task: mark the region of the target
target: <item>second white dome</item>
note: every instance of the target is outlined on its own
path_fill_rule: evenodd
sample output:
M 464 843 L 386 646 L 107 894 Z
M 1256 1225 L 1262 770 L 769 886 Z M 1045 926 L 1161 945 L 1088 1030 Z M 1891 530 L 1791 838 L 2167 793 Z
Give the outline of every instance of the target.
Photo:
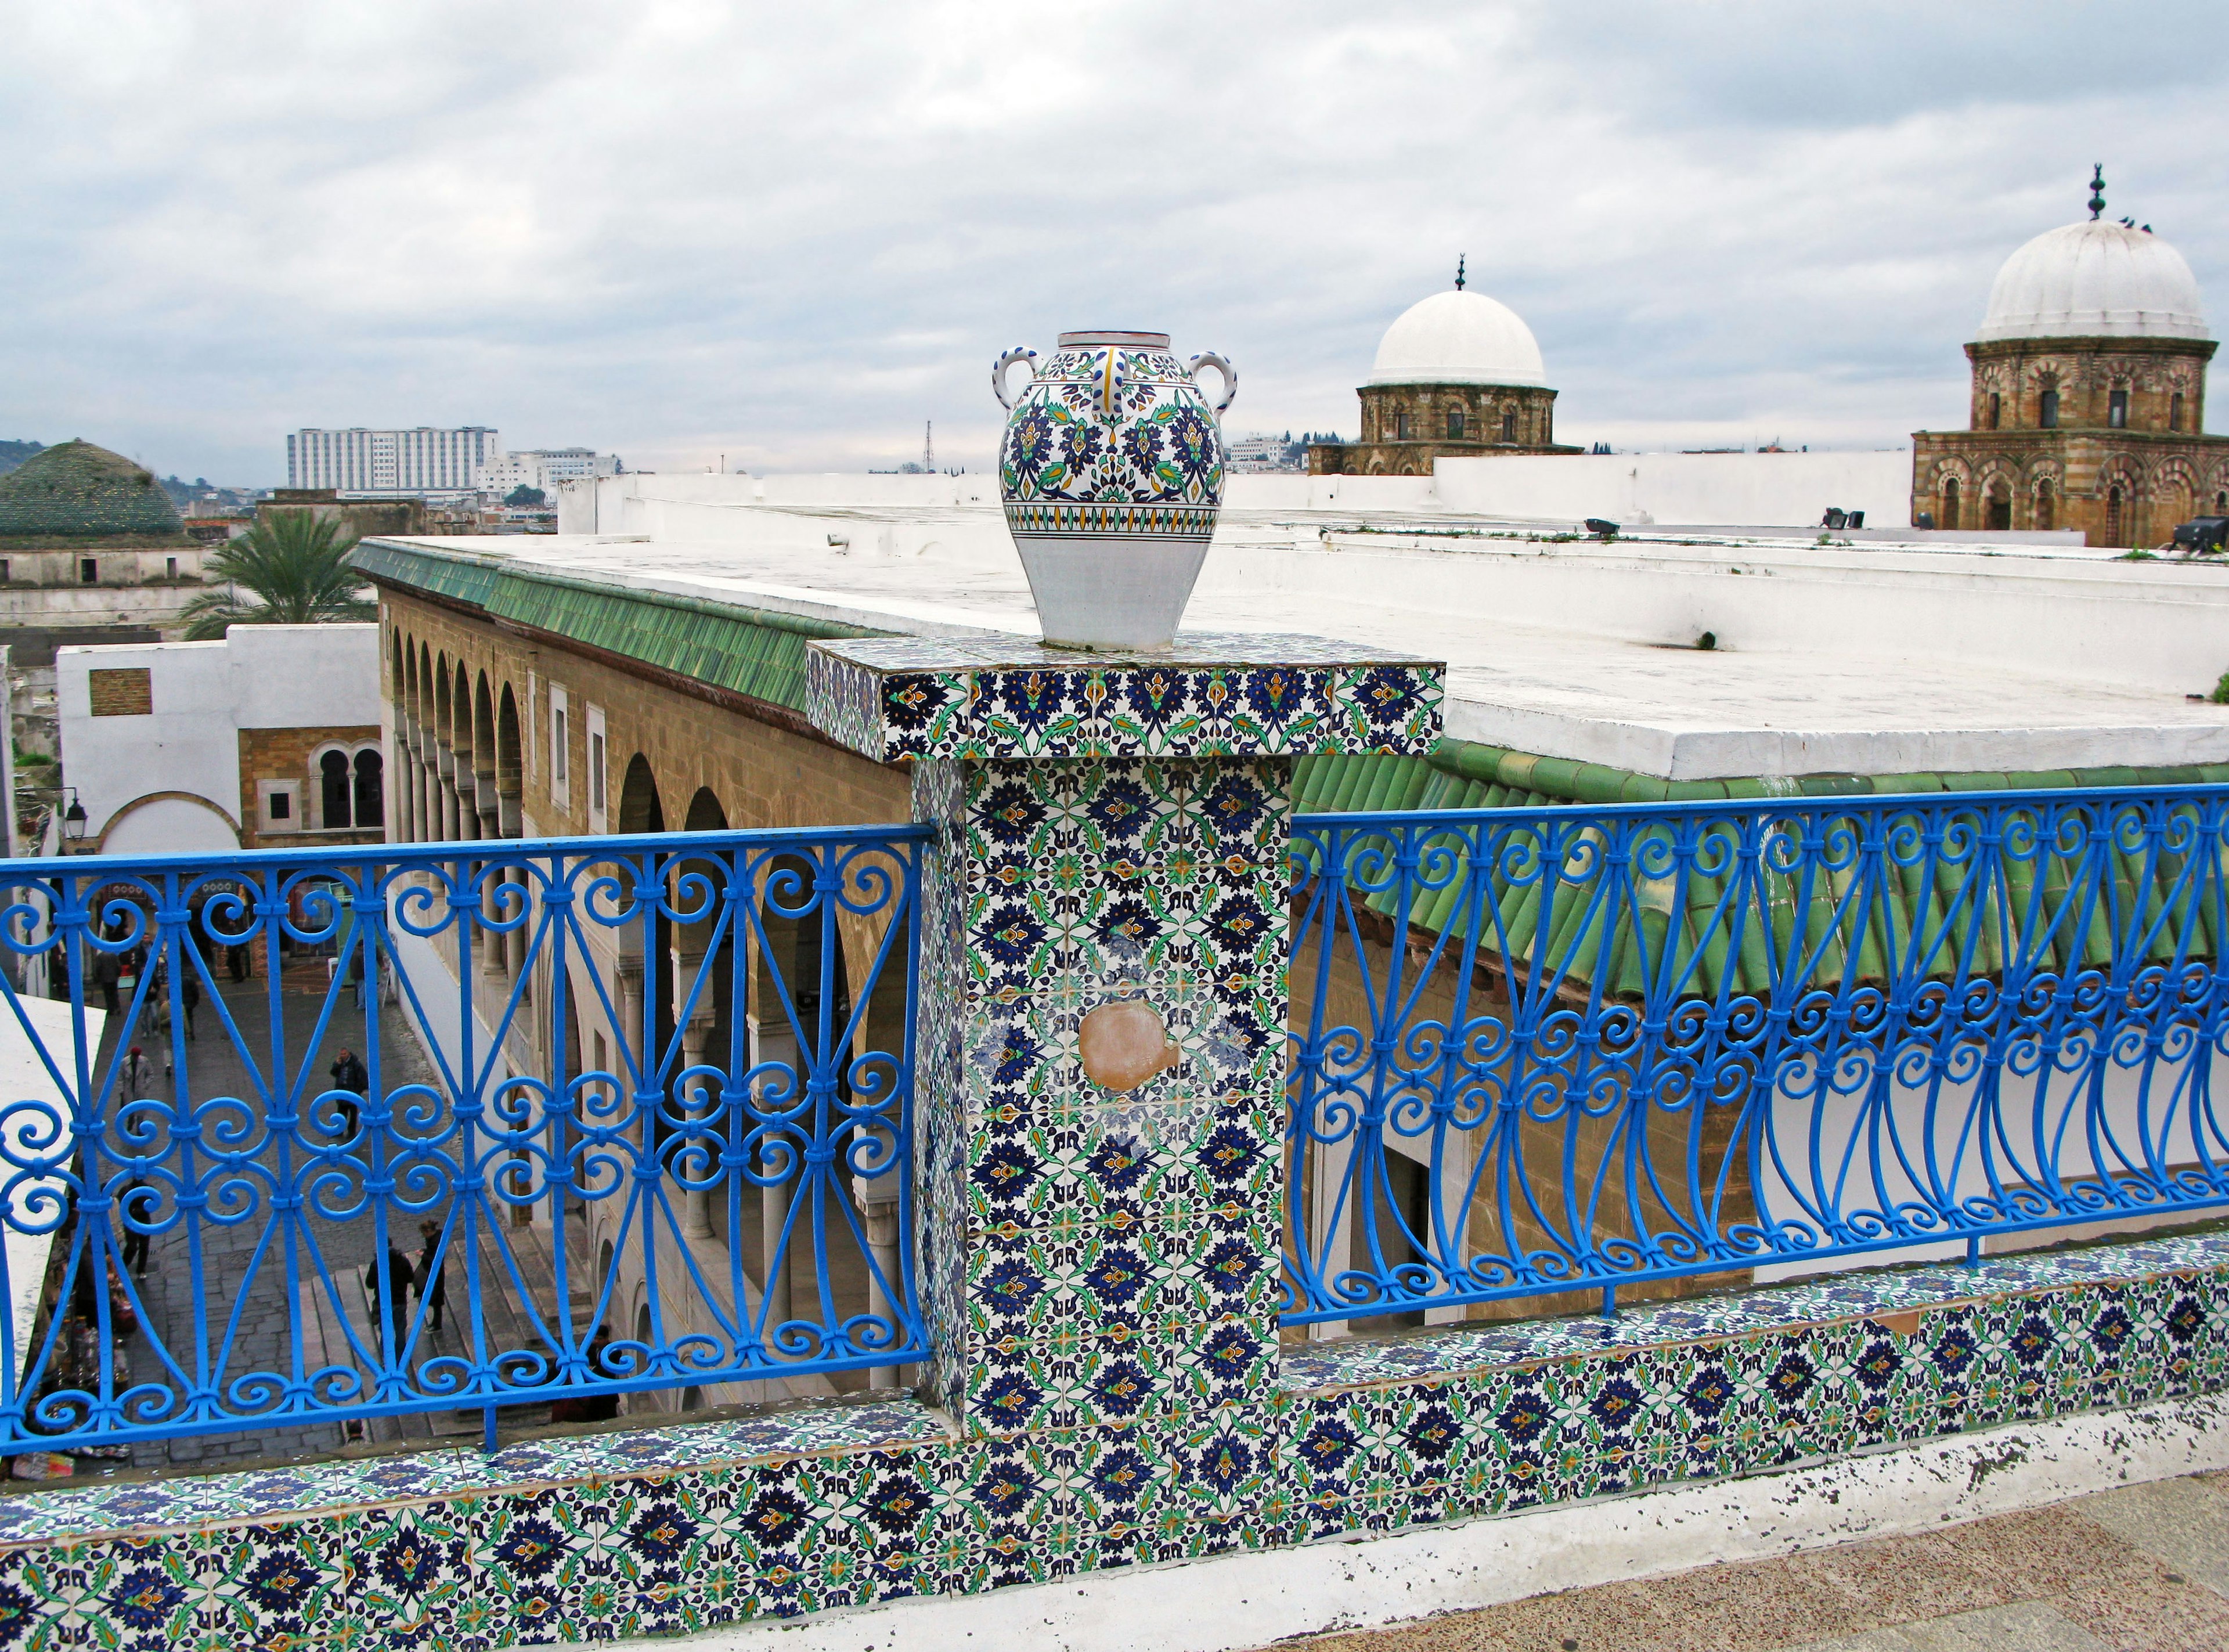
M 1546 388 L 1545 368 L 1536 339 L 1526 323 L 1508 307 L 1481 293 L 1453 289 L 1435 293 L 1415 305 L 1397 318 L 1383 336 L 1367 382 L 1372 385 L 1426 383 L 1509 385 Z
M 1977 341 L 2090 336 L 2210 338 L 2197 282 L 2182 256 L 2161 236 L 2116 222 L 2095 220 L 2065 225 L 2038 235 L 2014 253 L 1996 276 Z

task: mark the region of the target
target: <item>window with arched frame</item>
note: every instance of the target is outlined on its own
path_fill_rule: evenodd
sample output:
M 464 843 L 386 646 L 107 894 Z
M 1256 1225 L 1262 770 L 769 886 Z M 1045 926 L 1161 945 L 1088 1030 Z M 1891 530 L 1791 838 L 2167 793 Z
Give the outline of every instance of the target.
M 2002 396 L 2001 393 L 1992 391 L 1989 397 L 1988 421 L 1988 428 L 1995 430 L 2001 428 Z
M 314 826 L 326 831 L 379 829 L 384 825 L 384 756 L 376 742 L 354 746 L 328 745 L 312 754 L 312 765 L 318 803 Z
M 2035 485 L 2034 502 L 2034 522 L 2037 530 L 2047 531 L 2055 529 L 2055 492 L 2052 479 L 2046 477 L 2038 480 Z
M 1458 406 L 1449 408 L 1446 414 L 1445 424 L 1446 436 L 1452 440 L 1459 440 L 1464 439 L 1466 429 L 1466 409 Z
M 1952 476 L 1943 481 L 1942 493 L 1943 503 L 1939 525 L 1943 530 L 1955 530 L 1960 528 L 1960 485 L 1957 477 Z
M 1518 419 L 1516 411 L 1513 408 L 1505 410 L 1502 416 L 1500 440 L 1505 444 L 1515 443 L 1518 439 Z
M 2172 432 L 2181 432 L 2183 427 L 2184 407 L 2184 395 L 2178 390 L 2171 395 L 2169 402 L 2168 429 Z

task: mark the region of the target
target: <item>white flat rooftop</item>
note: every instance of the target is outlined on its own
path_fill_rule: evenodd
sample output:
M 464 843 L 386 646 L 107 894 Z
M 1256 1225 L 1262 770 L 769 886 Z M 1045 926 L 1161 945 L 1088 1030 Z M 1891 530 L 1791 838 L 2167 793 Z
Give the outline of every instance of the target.
M 1826 545 L 1728 535 L 1634 537 L 1602 544 L 1442 512 L 1229 511 L 1185 619 L 1188 628 L 1309 633 L 1447 659 L 1450 736 L 1681 779 L 1846 772 L 1876 775 L 2229 763 L 2229 707 L 2195 701 L 2229 666 L 2229 569 L 2047 546 Z M 920 634 L 1037 631 L 1027 586 L 995 504 L 761 504 L 745 478 L 614 478 L 643 491 L 687 479 L 687 499 L 649 499 L 646 533 L 397 541 L 595 581 Z

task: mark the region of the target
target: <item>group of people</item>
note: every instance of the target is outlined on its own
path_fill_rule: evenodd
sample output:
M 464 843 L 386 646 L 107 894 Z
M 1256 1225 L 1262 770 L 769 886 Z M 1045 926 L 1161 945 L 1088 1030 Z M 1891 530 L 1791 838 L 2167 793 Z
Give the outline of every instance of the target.
M 386 1297 L 388 1327 L 393 1347 L 401 1348 L 409 1332 L 408 1298 L 414 1291 L 430 1331 L 440 1330 L 446 1312 L 446 1260 L 440 1246 L 441 1226 L 438 1221 L 428 1218 L 418 1225 L 423 1245 L 415 1260 L 389 1240 L 386 1258 L 386 1274 L 392 1293 Z M 380 1264 L 376 1259 L 365 1265 L 364 1282 L 373 1321 L 376 1325 L 382 1319 L 382 1297 Z

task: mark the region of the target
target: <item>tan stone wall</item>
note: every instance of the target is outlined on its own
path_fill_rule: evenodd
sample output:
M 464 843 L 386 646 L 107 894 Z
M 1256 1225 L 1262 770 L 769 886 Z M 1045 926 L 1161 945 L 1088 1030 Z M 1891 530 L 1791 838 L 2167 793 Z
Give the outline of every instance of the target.
M 1969 430 L 1915 434 L 1912 520 L 1924 512 L 1942 530 L 2078 530 L 2091 546 L 2142 548 L 2167 543 L 2176 525 L 2198 515 L 2229 514 L 2229 439 L 2203 435 L 2207 366 L 2216 347 L 2210 340 L 2068 337 L 1970 344 L 1965 347 L 1972 369 Z M 2045 392 L 2058 396 L 2056 427 L 2042 427 Z M 2115 394 L 2125 396 L 2125 425 L 2110 423 Z
M 1360 387 L 1361 421 L 1358 440 L 1352 443 L 1314 445 L 1308 454 L 1312 474 L 1430 475 L 1436 458 L 1578 452 L 1555 445 L 1553 426 L 1555 390 L 1534 387 L 1451 385 L 1391 385 Z
M 898 823 L 909 818 L 909 783 L 906 774 L 655 682 L 556 643 L 499 631 L 491 623 L 387 590 L 382 594 L 382 692 L 392 701 L 395 650 L 399 638 L 430 654 L 453 681 L 460 661 L 474 687 L 485 673 L 492 705 L 500 706 L 502 687 L 511 688 L 520 722 L 523 813 L 546 836 L 588 832 L 588 710 L 601 708 L 606 721 L 607 829 L 620 831 L 620 804 L 630 761 L 639 753 L 650 765 L 666 827 L 680 830 L 699 789 L 710 790 L 732 828 Z M 550 794 L 549 685 L 566 689 L 569 703 L 569 796 L 562 803 Z M 406 710 L 424 723 L 444 722 L 452 750 L 472 753 L 472 772 L 495 774 L 497 755 L 472 752 L 480 736 L 470 703 L 460 720 L 452 706 L 441 719 L 406 692 Z
M 238 735 L 241 794 L 236 800 L 244 847 L 316 847 L 328 845 L 382 840 L 380 832 L 329 832 L 316 829 L 318 777 L 312 766 L 311 754 L 326 743 L 353 747 L 378 741 L 381 731 L 377 724 L 241 730 Z M 260 788 L 271 781 L 299 781 L 303 818 L 295 832 L 264 831 Z
M 2149 547 L 2167 542 L 2177 524 L 2197 515 L 2229 514 L 2229 438 L 2085 428 L 1915 433 L 1912 516 L 1928 511 L 1938 529 L 2078 530 L 2091 546 Z M 1956 485 L 1957 520 L 1950 520 L 1948 501 L 1952 483 Z

